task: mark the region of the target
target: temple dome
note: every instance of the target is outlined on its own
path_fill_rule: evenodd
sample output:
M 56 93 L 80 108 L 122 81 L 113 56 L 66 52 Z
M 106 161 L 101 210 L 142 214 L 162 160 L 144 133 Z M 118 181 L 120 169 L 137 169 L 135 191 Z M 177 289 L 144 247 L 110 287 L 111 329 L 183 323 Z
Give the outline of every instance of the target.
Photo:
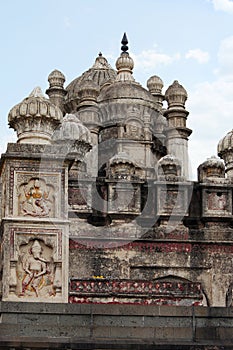
M 80 76 L 73 80 L 66 88 L 67 93 L 66 95 L 65 102 L 66 108 L 69 112 L 76 111 L 80 99 L 79 95 L 80 87 L 81 89 L 84 82 L 90 81 L 94 82 L 100 89 L 106 82 L 115 80 L 117 74 L 115 70 L 111 67 L 106 58 L 99 54 L 95 61 L 94 65 Z
M 154 100 L 152 95 L 144 88 L 138 83 L 130 81 L 117 81 L 106 87 L 100 92 L 99 99 L 98 97 L 99 102 L 109 100 L 114 100 L 119 98 L 122 99 L 134 99 L 139 102 L 140 99 L 142 103 L 147 102 L 154 104 Z
M 155 101 L 149 91 L 142 87 L 139 83 L 135 82 L 132 72 L 134 65 L 133 59 L 130 56 L 128 52 L 128 40 L 125 33 L 122 40 L 122 51 L 120 55 L 116 60 L 117 76 L 114 82 L 110 85 L 102 89 L 98 100 L 100 102 L 108 100 L 112 100 L 114 101 L 117 99 L 131 99 L 130 103 L 134 102 L 132 100 L 134 99 L 136 103 L 144 103 L 149 101 L 150 103 L 154 104 Z
M 73 142 L 78 141 L 82 141 L 85 143 L 90 144 L 92 143 L 91 138 L 91 134 L 88 128 L 83 125 L 76 115 L 72 114 L 66 114 L 59 129 L 56 130 L 53 136 L 53 140 L 58 143 L 64 141 L 66 142 L 69 141 Z
M 9 126 L 14 129 L 17 133 L 19 143 L 33 143 L 37 144 L 46 143 L 50 143 L 52 134 L 57 127 L 61 122 L 63 117 L 61 111 L 58 107 L 51 103 L 51 101 L 44 96 L 40 88 L 38 87 L 33 90 L 31 94 L 27 97 L 20 103 L 13 107 L 10 111 L 8 117 Z

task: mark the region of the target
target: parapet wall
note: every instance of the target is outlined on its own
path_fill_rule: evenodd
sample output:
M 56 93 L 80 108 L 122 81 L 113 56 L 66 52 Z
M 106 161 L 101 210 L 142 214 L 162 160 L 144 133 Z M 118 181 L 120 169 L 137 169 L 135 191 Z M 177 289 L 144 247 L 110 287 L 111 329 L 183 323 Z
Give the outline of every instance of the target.
M 174 350 L 233 350 L 233 308 L 227 308 L 189 307 L 126 305 L 67 304 L 22 303 L 8 302 L 1 302 L 0 306 L 1 312 L 0 335 L 0 349 L 63 349 L 123 349 Z

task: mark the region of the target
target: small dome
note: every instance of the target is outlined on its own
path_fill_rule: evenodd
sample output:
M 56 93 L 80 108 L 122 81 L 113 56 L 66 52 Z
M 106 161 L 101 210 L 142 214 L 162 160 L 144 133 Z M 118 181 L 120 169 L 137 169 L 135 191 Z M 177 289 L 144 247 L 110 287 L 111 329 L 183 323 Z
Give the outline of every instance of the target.
M 48 81 L 50 85 L 50 88 L 55 86 L 57 87 L 61 87 L 62 89 L 65 81 L 65 77 L 63 73 L 58 70 L 55 70 L 51 72 L 48 77 Z
M 121 163 L 126 163 L 131 164 L 135 166 L 135 163 L 129 155 L 125 152 L 119 152 L 119 153 L 115 155 L 109 160 L 109 164 L 111 165 Z
M 117 60 L 116 63 L 116 67 L 118 71 L 117 73 L 118 75 L 116 80 L 119 81 L 134 81 L 134 79 L 132 75 L 132 71 L 134 66 L 134 62 L 127 52 L 122 52 L 120 56 Z
M 165 93 L 165 99 L 168 103 L 168 107 L 180 107 L 184 108 L 185 102 L 186 101 L 188 96 L 186 91 L 182 85 L 181 86 L 177 80 L 175 80 L 172 85 L 169 86 Z
M 55 131 L 53 136 L 53 140 L 58 143 L 62 141 L 82 141 L 88 144 L 92 144 L 91 138 L 91 134 L 88 128 L 83 125 L 76 115 L 72 114 L 66 114 L 59 129 Z
M 89 79 L 86 80 L 81 84 L 79 92 L 80 101 L 82 102 L 84 100 L 91 100 L 96 101 L 99 94 L 100 90 L 99 86 L 94 81 L 89 78 Z
M 225 135 L 227 136 L 225 136 L 219 141 L 217 151 L 218 149 L 218 155 L 222 158 L 223 153 L 225 153 L 225 152 L 233 149 L 233 130 L 232 130 Z
M 104 85 L 109 81 L 114 81 L 117 74 L 115 70 L 111 67 L 106 58 L 103 57 L 100 53 L 98 57 L 97 57 L 93 66 L 79 77 L 73 80 L 66 88 L 67 93 L 65 99 L 66 109 L 70 112 L 76 111 L 78 105 L 80 101 L 79 92 L 82 85 L 84 82 L 85 84 L 87 80 L 91 80 L 98 85 L 100 89 Z
M 151 76 L 147 81 L 147 87 L 151 94 L 161 93 L 162 91 L 163 86 L 164 86 L 163 82 L 161 78 L 155 75 L 153 76 Z
M 19 143 L 50 143 L 51 137 L 56 127 L 61 123 L 62 119 L 62 113 L 60 109 L 56 106 L 50 102 L 50 100 L 45 97 L 39 87 L 38 87 L 33 90 L 31 94 L 20 103 L 13 107 L 10 111 L 8 117 L 9 126 L 14 129 L 17 133 Z
M 199 164 L 198 171 L 198 180 L 202 182 L 207 178 L 224 178 L 225 176 L 225 166 L 223 162 L 218 158 L 215 156 L 210 157 L 212 158 L 207 158 L 207 160 L 200 165 Z
M 158 162 L 158 174 L 161 180 L 165 179 L 165 180 L 169 178 L 170 177 L 175 177 L 173 178 L 180 177 L 181 175 L 181 162 L 174 156 L 170 154 L 168 154 L 160 159 Z
M 148 102 L 152 105 L 154 106 L 154 102 L 153 97 L 149 92 L 149 91 L 142 87 L 139 83 L 129 81 L 125 81 L 123 84 L 121 81 L 117 81 L 112 84 L 108 86 L 107 86 L 102 90 L 101 91 L 98 100 L 99 102 L 109 100 L 116 101 L 116 99 L 122 99 L 121 101 L 118 101 L 123 103 L 123 99 L 127 99 L 131 99 L 133 104 L 133 100 L 135 100 L 135 106 L 139 103 L 144 103 Z

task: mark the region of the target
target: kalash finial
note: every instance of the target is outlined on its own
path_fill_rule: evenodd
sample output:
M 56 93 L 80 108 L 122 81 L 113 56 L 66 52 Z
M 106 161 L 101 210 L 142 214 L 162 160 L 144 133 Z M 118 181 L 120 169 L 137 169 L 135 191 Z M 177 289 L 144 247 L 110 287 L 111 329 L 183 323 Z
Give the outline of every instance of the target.
M 127 43 L 128 45 L 128 40 L 125 32 L 124 34 L 121 42 L 122 46 L 121 48 L 122 52 L 123 52 L 127 53 L 128 49 Z
M 116 62 L 117 74 L 116 82 L 117 81 L 134 81 L 134 79 L 132 75 L 132 72 L 134 65 L 133 59 L 130 56 L 128 52 L 127 53 L 128 48 L 127 43 L 128 45 L 128 40 L 125 32 L 121 41 L 122 45 L 121 49 L 122 51 Z

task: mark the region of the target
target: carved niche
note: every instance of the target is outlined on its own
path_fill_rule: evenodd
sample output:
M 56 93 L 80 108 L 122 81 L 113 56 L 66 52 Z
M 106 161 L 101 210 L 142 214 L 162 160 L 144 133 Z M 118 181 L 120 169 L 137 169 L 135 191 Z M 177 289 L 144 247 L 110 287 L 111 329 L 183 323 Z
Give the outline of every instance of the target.
M 24 173 L 16 173 L 16 189 L 14 197 L 14 214 L 18 216 L 37 217 L 55 217 L 59 215 L 60 207 L 60 202 L 59 179 L 59 174 L 52 175 L 48 174 L 44 174 L 43 176 L 37 175 L 33 176 L 32 174 Z
M 158 186 L 157 195 L 158 215 L 179 215 L 186 215 L 187 205 L 188 201 L 188 197 L 187 188 L 183 187 L 166 188 L 166 186 Z
M 19 258 L 16 269 L 17 273 L 17 287 L 16 294 L 20 297 L 30 296 L 38 298 L 39 297 L 46 297 L 55 296 L 56 292 L 54 286 L 53 287 L 54 282 L 55 268 L 53 260 L 53 249 L 50 247 L 45 245 L 43 241 L 36 239 L 27 244 L 19 246 Z
M 43 235 L 38 235 L 35 228 L 35 233 L 19 232 L 12 231 L 10 241 L 11 244 L 10 255 L 9 288 L 4 295 L 4 299 L 9 300 L 36 301 L 44 301 L 48 300 L 53 301 L 61 301 L 63 292 L 62 283 L 62 239 L 61 232 L 49 232 Z
M 231 216 L 232 214 L 232 201 L 231 194 L 230 190 L 223 189 L 218 188 L 220 189 L 204 189 L 203 192 L 203 216 Z

